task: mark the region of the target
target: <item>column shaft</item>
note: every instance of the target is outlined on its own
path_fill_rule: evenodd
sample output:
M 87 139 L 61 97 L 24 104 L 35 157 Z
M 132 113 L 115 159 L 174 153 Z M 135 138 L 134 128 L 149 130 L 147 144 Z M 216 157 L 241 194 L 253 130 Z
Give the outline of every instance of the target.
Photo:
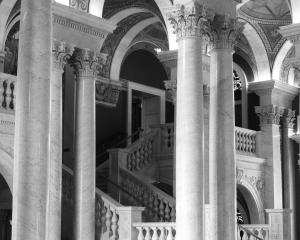
M 75 148 L 74 179 L 75 188 L 74 231 L 74 240 L 94 240 L 95 236 L 95 163 L 95 102 L 95 78 L 92 71 L 89 59 L 85 59 L 78 71 L 77 80 L 77 87 L 76 123 L 76 144 Z M 82 54 L 85 58 L 89 53 L 85 50 Z
M 176 203 L 177 239 L 199 240 L 204 239 L 204 192 L 203 151 L 203 90 L 202 67 L 202 55 L 201 38 L 191 37 L 192 38 L 181 39 L 178 43 L 178 72 L 177 85 L 176 116 Z
M 12 240 L 20 240 L 47 239 L 47 232 L 52 230 L 48 228 L 47 222 L 49 198 L 49 191 L 56 187 L 49 179 L 50 157 L 50 86 L 51 70 L 52 20 L 51 1 L 47 0 L 23 0 L 21 7 L 21 13 L 20 42 L 19 44 L 20 50 L 18 62 L 18 77 L 16 93 L 17 97 L 16 102 L 14 161 L 13 200 L 13 221 Z

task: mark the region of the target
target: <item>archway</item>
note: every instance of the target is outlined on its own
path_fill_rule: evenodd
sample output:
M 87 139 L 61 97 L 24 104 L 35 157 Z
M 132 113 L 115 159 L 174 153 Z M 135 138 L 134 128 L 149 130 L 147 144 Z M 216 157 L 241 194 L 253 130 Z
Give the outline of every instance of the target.
M 264 219 L 262 206 L 260 206 L 259 201 L 255 195 L 254 197 L 254 193 L 250 191 L 248 187 L 247 187 L 243 184 L 238 184 L 237 187 L 237 207 L 243 218 L 245 224 L 262 224 L 264 223 Z
M 8 185 L 6 181 L 2 175 L 0 173 L 0 239 L 3 240 L 10 240 L 11 238 L 11 229 L 12 209 L 12 194 Z

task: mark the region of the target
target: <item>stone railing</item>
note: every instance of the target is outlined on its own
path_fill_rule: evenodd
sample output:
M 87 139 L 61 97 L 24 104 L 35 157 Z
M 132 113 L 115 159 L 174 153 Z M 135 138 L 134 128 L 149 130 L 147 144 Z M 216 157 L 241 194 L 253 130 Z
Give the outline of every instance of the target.
M 176 218 L 176 210 L 175 199 L 151 184 L 144 181 L 133 175 L 132 173 L 122 169 L 120 169 L 120 182 L 121 186 L 124 190 L 131 194 L 123 194 L 121 198 L 122 202 L 126 202 L 130 203 L 132 202 L 136 205 L 140 205 L 145 206 L 144 219 L 147 221 L 154 221 L 175 222 Z
M 257 155 L 257 146 L 258 142 L 257 137 L 258 135 L 256 131 L 238 127 L 235 127 L 235 135 L 236 149 L 237 153 L 244 155 Z M 174 124 L 166 124 L 162 125 L 157 125 L 153 126 L 154 130 L 158 131 L 158 136 L 159 136 L 157 144 L 158 152 L 161 154 L 172 154 L 174 149 L 175 142 L 174 139 L 175 139 Z
M 256 155 L 257 151 L 257 132 L 255 131 L 243 128 L 235 127 L 235 135 L 236 151 L 242 154 Z
M 111 149 L 107 151 L 110 153 L 110 160 L 111 164 L 118 164 L 118 167 L 125 169 L 129 171 L 135 172 L 139 171 L 143 169 L 150 164 L 153 160 L 153 149 L 154 141 L 156 134 L 155 132 L 151 132 L 140 139 L 128 147 L 124 149 Z
M 3 73 L 0 73 L 0 112 L 12 114 L 14 114 L 15 106 L 15 89 L 16 91 L 15 85 L 17 78 L 16 76 L 11 75 Z
M 134 234 L 130 229 L 132 228 L 132 223 L 138 221 L 142 221 L 142 211 L 145 209 L 142 207 L 125 207 L 116 201 L 108 195 L 100 190 L 101 189 L 96 188 L 95 199 L 95 231 L 96 239 L 111 240 L 123 239 L 127 239 L 131 240 L 135 239 Z M 67 167 L 63 166 L 62 197 L 65 203 L 70 206 L 74 204 L 73 195 L 73 171 Z
M 136 229 L 138 231 L 138 235 L 137 240 L 174 240 L 176 235 L 176 232 L 175 223 L 134 223 L 133 225 Z
M 252 225 L 238 225 L 237 230 L 237 240 L 268 240 L 269 238 L 269 225 L 263 224 L 256 225 L 254 224 Z

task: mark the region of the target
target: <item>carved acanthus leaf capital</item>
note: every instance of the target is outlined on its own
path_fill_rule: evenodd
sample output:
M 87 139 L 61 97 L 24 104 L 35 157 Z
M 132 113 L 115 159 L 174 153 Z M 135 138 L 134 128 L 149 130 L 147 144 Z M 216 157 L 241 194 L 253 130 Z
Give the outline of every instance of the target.
M 236 18 L 232 18 L 226 15 L 215 15 L 214 19 L 210 23 L 210 27 L 208 33 L 210 37 L 211 50 L 212 49 L 233 49 L 235 43 L 238 36 L 242 31 L 244 26 L 244 24 L 240 22 L 238 22 Z
M 175 104 L 176 104 L 176 97 L 177 85 L 177 81 L 175 80 L 166 80 L 168 81 L 164 81 L 164 83 L 166 91 L 166 98 L 171 101 Z
M 259 106 L 255 107 L 255 111 L 256 113 L 259 117 L 261 126 L 268 124 L 272 124 L 279 125 L 280 123 L 280 119 L 283 115 L 284 111 L 284 109 L 275 105 L 268 105 L 264 106 Z
M 105 65 L 107 58 L 107 54 L 99 53 L 95 53 L 95 52 L 88 49 L 76 49 L 73 55 L 72 59 L 72 63 L 80 77 L 88 77 L 95 76 L 93 77 L 99 76 L 103 74 L 103 69 Z
M 60 71 L 64 71 L 63 70 L 68 61 L 71 57 L 73 53 L 74 49 L 74 45 L 63 42 L 62 42 L 55 40 L 53 41 L 52 54 L 53 64 L 53 68 Z
M 212 11 L 204 6 L 194 1 L 190 6 L 181 5 L 177 5 L 175 10 L 168 16 L 169 20 L 173 26 L 174 32 L 177 36 L 177 40 L 179 40 L 190 37 L 202 37 L 208 28 L 209 20 L 213 18 L 214 15 Z
M 285 125 L 287 128 L 294 129 L 296 117 L 295 116 L 295 111 L 290 109 L 286 109 L 284 110 L 283 119 L 285 123 Z

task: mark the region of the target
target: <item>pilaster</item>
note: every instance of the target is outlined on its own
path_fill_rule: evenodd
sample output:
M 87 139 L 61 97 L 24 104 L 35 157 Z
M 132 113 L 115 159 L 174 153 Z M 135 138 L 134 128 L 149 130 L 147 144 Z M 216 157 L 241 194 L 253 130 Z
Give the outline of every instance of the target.
M 288 209 L 266 209 L 267 219 L 267 223 L 268 223 L 270 227 L 269 234 L 269 239 L 272 240 L 291 240 L 290 224 L 290 217 L 291 211 Z

